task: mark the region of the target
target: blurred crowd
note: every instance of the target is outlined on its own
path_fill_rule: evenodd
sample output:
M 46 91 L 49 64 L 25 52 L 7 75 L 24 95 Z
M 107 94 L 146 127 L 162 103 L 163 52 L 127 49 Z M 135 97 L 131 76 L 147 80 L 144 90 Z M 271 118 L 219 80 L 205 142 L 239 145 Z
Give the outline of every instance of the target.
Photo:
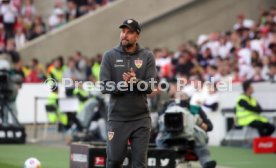
M 268 81 L 276 82 L 276 8 L 274 7 L 267 11 L 261 12 L 259 19 L 260 20 L 254 21 L 248 18 L 244 14 L 240 14 L 236 16 L 237 21 L 232 31 L 218 32 L 213 32 L 209 34 L 203 34 L 198 37 L 197 42 L 189 42 L 179 45 L 176 52 L 171 52 L 166 48 L 157 48 L 153 50 L 156 58 L 156 62 L 159 69 L 159 76 L 164 77 L 170 80 L 175 80 L 176 77 L 183 76 L 190 78 L 190 77 L 197 76 L 203 80 L 210 80 L 210 77 L 213 77 L 215 82 L 222 80 L 228 77 L 232 77 L 234 83 L 238 82 L 242 82 L 246 80 L 252 80 L 253 82 Z
M 27 41 L 34 39 L 40 36 L 53 29 L 60 27 L 69 22 L 77 18 L 95 10 L 113 0 L 56 0 L 53 9 L 48 9 L 51 10 L 51 14 L 49 18 L 43 19 L 41 15 L 34 5 L 32 0 L 1 0 L 0 3 L 0 52 L 2 53 L 7 51 L 11 46 L 9 45 L 14 45 L 13 47 L 17 50 L 21 48 L 25 45 Z
M 156 60 L 159 78 L 164 79 L 170 82 L 176 82 L 177 77 L 184 77 L 187 79 L 192 79 L 196 78 L 202 81 L 207 81 L 212 79 L 215 82 L 231 78 L 233 83 L 238 83 L 246 80 L 250 80 L 254 82 L 269 81 L 276 82 L 276 7 L 275 6 L 267 10 L 260 11 L 259 20 L 252 20 L 241 13 L 236 16 L 236 22 L 231 30 L 223 32 L 213 32 L 209 34 L 201 34 L 195 42 L 189 41 L 179 45 L 177 50 L 173 52 L 165 47 L 161 48 L 154 48 L 153 50 Z M 64 77 L 80 81 L 89 80 L 95 81 L 99 80 L 99 72 L 102 55 L 100 54 L 87 57 L 81 51 L 77 51 L 65 60 L 63 56 L 59 56 L 45 65 L 40 64 L 38 59 L 34 58 L 30 63 L 23 64 L 19 59 L 16 50 L 18 46 L 16 40 L 8 40 L 2 44 L 4 50 L 13 54 L 12 59 L 15 59 L 14 73 L 18 73 L 22 75 L 24 82 L 43 82 L 47 77 L 51 77 L 59 81 Z M 20 7 L 22 14 L 18 16 L 15 22 L 13 31 L 0 27 L 0 31 L 6 32 L 4 37 L 9 37 L 16 31 L 14 39 L 17 39 L 18 29 L 28 32 L 34 30 L 37 25 L 45 26 L 41 19 L 35 14 L 35 10 L 30 0 L 26 0 L 24 5 Z M 99 6 L 99 1 L 77 1 L 78 3 L 68 0 L 67 5 L 67 11 L 62 8 L 62 1 L 57 1 L 54 11 L 61 10 L 68 16 L 66 20 L 68 21 L 79 16 L 75 13 L 75 17 L 71 16 L 69 10 L 73 6 L 77 5 L 81 15 L 91 10 L 94 10 L 98 7 L 108 2 L 102 0 Z M 29 20 L 34 25 L 27 29 L 22 24 L 22 20 Z M 5 4 L 2 0 L 1 9 L 6 5 L 11 5 L 12 3 Z M 31 12 L 26 14 L 26 5 Z

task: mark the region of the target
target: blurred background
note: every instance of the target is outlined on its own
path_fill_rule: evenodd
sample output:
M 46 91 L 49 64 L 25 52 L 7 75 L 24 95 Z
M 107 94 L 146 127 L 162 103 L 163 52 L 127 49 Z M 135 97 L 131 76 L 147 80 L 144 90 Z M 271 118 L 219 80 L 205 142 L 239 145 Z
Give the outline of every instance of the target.
M 253 144 L 254 138 L 259 137 L 258 130 L 245 126 L 241 127 L 235 123 L 236 118 L 235 109 L 238 97 L 243 91 L 242 82 L 251 81 L 254 89 L 253 96 L 262 108 L 261 112 L 273 126 L 276 121 L 276 0 L 233 0 L 229 1 L 223 0 L 97 0 L 1 0 L 0 5 L 0 100 L 1 104 L 0 137 L 9 136 L 1 131 L 7 128 L 22 131 L 23 139 L 14 141 L 25 145 L 6 145 L 10 140 L 4 140 L 0 147 L 0 167 L 11 168 L 22 166 L 27 158 L 33 156 L 39 159 L 45 167 L 69 167 L 70 143 L 77 141 L 90 141 L 104 142 L 106 138 L 104 134 L 108 97 L 93 89 L 89 91 L 84 90 L 81 84 L 75 84 L 74 81 L 99 81 L 101 59 L 104 52 L 118 44 L 120 31 L 119 26 L 125 19 L 133 18 L 141 24 L 142 29 L 139 44 L 151 50 L 155 56 L 158 75 L 158 80 L 167 82 L 171 86 L 165 91 L 157 91 L 148 96 L 148 102 L 153 124 L 152 144 L 158 132 L 158 113 L 167 101 L 175 100 L 177 92 L 177 79 L 184 79 L 188 82 L 180 91 L 190 105 L 199 105 L 204 111 L 213 124 L 213 130 L 208 132 L 210 151 L 220 167 L 273 167 L 275 154 L 256 155 L 253 150 Z M 226 82 L 228 90 L 207 91 L 191 87 L 192 81 L 211 81 L 215 83 Z M 62 81 L 69 80 L 76 85 L 66 86 L 62 85 Z M 55 164 L 49 157 L 52 153 L 56 155 Z M 240 156 L 242 152 L 245 157 L 234 159 L 233 155 Z M 216 104 L 216 108 L 210 108 L 210 104 Z M 56 113 L 61 118 L 55 119 Z M 66 121 L 61 119 L 64 114 Z M 271 136 L 276 137 L 275 131 Z

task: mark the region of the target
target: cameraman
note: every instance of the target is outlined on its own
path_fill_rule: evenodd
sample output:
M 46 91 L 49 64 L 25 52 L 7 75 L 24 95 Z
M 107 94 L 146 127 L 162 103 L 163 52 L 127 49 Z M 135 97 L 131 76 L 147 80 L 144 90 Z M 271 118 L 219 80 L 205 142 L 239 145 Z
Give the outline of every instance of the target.
M 183 142 L 188 141 L 194 140 L 195 144 L 194 151 L 198 157 L 201 164 L 203 168 L 216 168 L 216 161 L 212 160 L 207 146 L 208 140 L 207 132 L 212 130 L 213 126 L 211 122 L 207 117 L 205 113 L 200 109 L 198 115 L 192 115 L 188 110 L 187 102 L 181 101 L 170 101 L 166 103 L 163 109 L 160 113 L 159 124 L 159 132 L 156 139 L 156 143 L 158 147 L 166 147 L 173 146 L 173 144 L 167 144 L 165 140 L 183 139 Z M 177 112 L 182 112 L 184 117 L 183 122 L 183 131 L 177 133 L 173 132 L 166 131 L 165 120 L 166 113 L 172 113 L 172 111 Z

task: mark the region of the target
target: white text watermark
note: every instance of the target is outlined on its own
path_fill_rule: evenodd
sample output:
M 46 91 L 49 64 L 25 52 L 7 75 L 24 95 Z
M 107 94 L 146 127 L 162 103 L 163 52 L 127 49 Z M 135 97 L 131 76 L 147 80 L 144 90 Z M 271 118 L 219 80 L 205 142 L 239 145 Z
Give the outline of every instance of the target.
M 129 82 L 123 81 L 117 81 L 119 82 L 111 81 L 105 81 L 107 82 L 99 81 L 94 82 L 90 81 L 75 81 L 70 78 L 63 78 L 60 85 L 65 88 L 76 88 L 81 86 L 85 91 L 91 91 L 111 93 L 115 91 L 127 92 L 139 91 L 144 92 L 149 90 L 154 91 L 158 90 L 161 91 L 168 91 L 168 90 L 172 84 L 164 80 L 160 80 L 159 82 L 153 78 L 149 80 L 145 81 L 141 80 L 137 81 L 131 80 Z M 177 78 L 176 83 L 174 83 L 177 92 L 181 92 L 185 87 L 189 85 L 196 89 L 201 89 L 207 87 L 209 91 L 213 91 L 228 92 L 232 91 L 232 78 L 228 78 L 227 80 L 216 81 L 212 76 L 210 81 L 204 81 L 204 82 L 197 80 L 190 81 L 185 78 Z M 58 83 L 54 78 L 49 78 L 44 81 L 44 85 L 48 88 L 52 90 L 56 89 L 58 87 Z

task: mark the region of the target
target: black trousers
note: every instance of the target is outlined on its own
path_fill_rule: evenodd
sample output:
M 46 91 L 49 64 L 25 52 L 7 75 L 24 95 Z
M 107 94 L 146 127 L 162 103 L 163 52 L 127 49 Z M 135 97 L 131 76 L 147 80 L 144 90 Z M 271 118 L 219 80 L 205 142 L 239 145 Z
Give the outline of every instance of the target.
M 127 154 L 128 139 L 131 143 L 131 152 L 132 168 L 147 168 L 147 153 L 150 135 L 151 119 L 149 118 L 145 118 L 139 120 L 123 122 L 115 121 L 108 121 L 107 126 L 107 152 L 106 150 L 107 156 L 107 160 L 106 164 L 107 168 L 122 168 L 122 164 Z
M 15 23 L 4 23 L 5 34 L 6 38 L 5 36 L 6 39 L 14 38 L 14 27 Z
M 83 130 L 83 126 L 82 125 L 78 119 L 76 115 L 76 113 L 74 113 L 68 112 L 67 114 L 66 112 L 68 119 L 68 125 L 64 127 L 67 129 L 70 129 L 73 124 L 76 124 L 77 128 L 78 131 L 82 131 Z
M 258 130 L 259 134 L 261 137 L 270 136 L 272 133 L 273 135 L 274 129 L 275 131 L 275 126 L 269 123 L 265 123 L 260 121 L 254 121 L 250 123 L 249 126 Z

